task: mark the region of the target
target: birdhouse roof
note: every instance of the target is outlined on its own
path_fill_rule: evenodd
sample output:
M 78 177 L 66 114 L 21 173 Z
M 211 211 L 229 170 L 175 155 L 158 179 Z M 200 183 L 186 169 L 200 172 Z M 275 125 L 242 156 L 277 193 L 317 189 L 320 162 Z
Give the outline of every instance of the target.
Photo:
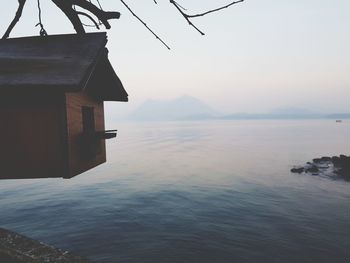
M 57 35 L 42 37 L 29 37 L 0 40 L 0 91 L 17 90 L 55 91 L 69 92 L 88 91 L 103 100 L 112 101 L 128 101 L 128 95 L 110 63 L 107 56 L 108 51 L 105 47 L 107 40 L 106 33 L 91 33 L 82 35 L 73 34 L 65 35 Z

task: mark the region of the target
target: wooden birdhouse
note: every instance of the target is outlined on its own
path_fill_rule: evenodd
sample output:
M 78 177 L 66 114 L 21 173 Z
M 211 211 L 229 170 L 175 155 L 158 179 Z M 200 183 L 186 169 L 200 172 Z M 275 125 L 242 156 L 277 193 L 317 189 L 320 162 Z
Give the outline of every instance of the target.
M 128 95 L 106 56 L 108 52 L 106 48 L 107 38 L 105 32 L 80 35 L 61 35 L 42 37 L 31 37 L 0 40 L 0 179 L 15 179 L 57 177 L 70 178 L 106 162 L 105 140 L 116 136 L 115 131 L 105 131 L 104 114 L 104 101 L 128 101 Z

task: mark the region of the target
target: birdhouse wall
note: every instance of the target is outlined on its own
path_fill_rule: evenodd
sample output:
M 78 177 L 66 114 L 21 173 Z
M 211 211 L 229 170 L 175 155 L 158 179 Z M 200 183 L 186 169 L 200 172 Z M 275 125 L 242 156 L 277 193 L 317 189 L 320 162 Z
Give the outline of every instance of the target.
M 0 104 L 0 118 L 1 122 L 0 137 L 0 179 L 18 179 L 33 178 L 56 177 L 62 177 L 66 172 L 65 148 L 64 127 L 65 120 L 64 111 L 63 96 L 47 96 L 43 94 L 40 96 L 25 94 L 5 94 Z
M 97 101 L 84 92 L 76 92 L 72 93 L 66 93 L 66 109 L 67 127 L 68 149 L 68 177 L 72 177 L 88 170 L 105 162 L 106 162 L 106 157 L 105 140 L 99 139 L 97 136 L 97 132 L 104 131 L 105 127 L 104 120 L 104 110 L 103 101 Z

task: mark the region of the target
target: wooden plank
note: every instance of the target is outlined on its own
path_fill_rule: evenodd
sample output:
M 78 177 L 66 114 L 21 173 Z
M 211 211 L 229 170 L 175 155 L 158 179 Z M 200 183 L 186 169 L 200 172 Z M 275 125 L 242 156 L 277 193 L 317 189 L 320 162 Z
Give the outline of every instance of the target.
M 80 93 L 66 93 L 67 128 L 68 144 L 69 172 L 69 178 L 86 171 L 103 163 L 106 162 L 105 140 L 99 140 L 99 151 L 94 158 L 86 158 L 82 152 L 81 140 L 83 133 L 83 124 L 82 107 L 93 107 L 94 109 L 95 131 L 104 131 L 104 107 L 102 101 L 97 101 L 81 91 Z
M 109 101 L 124 101 L 124 102 L 128 101 L 128 95 L 124 88 L 122 83 L 118 77 L 115 72 L 106 55 L 106 56 L 101 56 L 97 62 L 95 69 L 93 73 L 90 78 L 86 88 L 87 93 L 88 93 L 92 96 L 98 100 Z
M 0 87 L 13 87 L 17 88 L 26 86 L 32 88 L 43 86 L 54 86 L 61 89 L 72 88 L 76 90 L 83 88 L 90 75 L 96 61 L 103 52 L 107 41 L 106 37 L 106 33 L 91 33 L 80 36 L 75 34 L 67 35 L 55 35 L 44 37 L 31 37 L 0 40 Z
M 66 172 L 64 162 L 64 139 L 62 136 L 62 129 L 63 125 L 62 120 L 63 105 L 53 101 L 51 102 L 46 100 L 45 102 L 30 103 L 26 104 L 18 103 L 14 103 L 6 105 L 1 104 L 0 111 L 1 128 L 0 131 L 0 179 L 20 179 L 33 178 L 62 177 Z

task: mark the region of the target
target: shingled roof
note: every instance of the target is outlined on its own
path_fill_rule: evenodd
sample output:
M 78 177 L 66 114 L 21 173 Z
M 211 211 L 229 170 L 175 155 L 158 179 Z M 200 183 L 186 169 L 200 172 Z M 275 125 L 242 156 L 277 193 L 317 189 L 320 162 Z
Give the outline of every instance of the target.
M 0 40 L 0 91 L 9 90 L 37 90 L 71 92 L 75 92 L 84 90 L 93 94 L 101 99 L 109 101 L 128 101 L 128 95 L 110 63 L 107 56 L 108 51 L 105 47 L 107 40 L 106 33 L 88 33 L 90 34 L 78 35 L 74 34 L 66 35 L 56 35 L 44 37 L 29 37 Z

